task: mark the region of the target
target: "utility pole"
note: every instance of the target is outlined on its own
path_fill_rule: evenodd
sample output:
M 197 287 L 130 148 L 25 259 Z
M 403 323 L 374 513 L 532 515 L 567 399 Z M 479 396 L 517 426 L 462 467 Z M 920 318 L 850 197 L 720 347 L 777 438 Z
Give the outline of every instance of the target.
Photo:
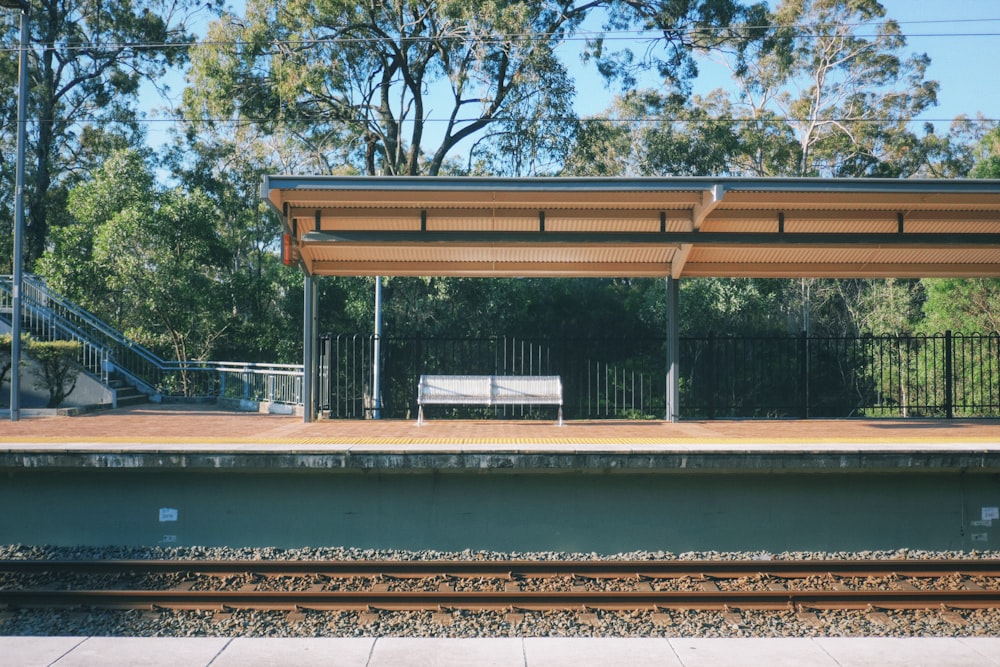
M 20 10 L 19 64 L 18 87 L 16 165 L 15 204 L 15 214 L 13 238 L 12 314 L 11 319 L 12 339 L 11 344 L 10 421 L 18 421 L 20 416 L 20 369 L 22 312 L 21 305 L 21 296 L 23 281 L 23 248 L 26 130 L 26 104 L 28 89 L 27 59 L 29 46 L 29 6 L 26 0 L 0 0 L 0 7 Z

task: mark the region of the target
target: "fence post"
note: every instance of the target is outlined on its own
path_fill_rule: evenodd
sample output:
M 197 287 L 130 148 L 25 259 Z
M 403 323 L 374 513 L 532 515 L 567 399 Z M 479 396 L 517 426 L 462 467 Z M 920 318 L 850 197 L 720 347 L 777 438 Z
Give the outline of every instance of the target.
M 954 417 L 954 403 L 953 398 L 954 394 L 953 379 L 953 339 L 952 332 L 949 330 L 945 332 L 945 405 L 946 417 L 950 419 Z
M 707 338 L 708 358 L 707 369 L 708 367 L 708 389 L 707 393 L 708 403 L 708 407 L 707 411 L 708 419 L 715 419 L 715 412 L 716 402 L 718 395 L 717 370 L 717 345 L 715 331 L 710 331 Z

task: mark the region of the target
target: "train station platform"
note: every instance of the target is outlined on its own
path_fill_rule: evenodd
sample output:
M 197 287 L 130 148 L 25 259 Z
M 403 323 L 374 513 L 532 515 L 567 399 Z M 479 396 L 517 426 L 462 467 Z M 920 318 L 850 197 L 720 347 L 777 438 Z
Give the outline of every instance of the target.
M 283 470 L 477 471 L 482 472 L 543 471 L 781 471 L 792 472 L 1000 470 L 1000 420 L 824 420 L 790 421 L 739 420 L 668 423 L 660 421 L 602 421 L 568 422 L 562 427 L 546 421 L 500 421 L 438 420 L 417 426 L 415 421 L 329 420 L 305 424 L 295 417 L 231 412 L 200 405 L 139 406 L 72 417 L 34 417 L 0 424 L 0 468 L 97 468 Z
M 854 550 L 877 549 L 991 550 L 1000 546 L 1000 420 L 620 421 L 575 422 L 431 420 L 421 427 L 414 421 L 304 421 L 292 416 L 229 412 L 202 405 L 148 405 L 70 417 L 30 417 L 0 424 L 0 503 L 19 509 L 0 516 L 0 543 L 75 545 L 134 544 L 168 546 L 339 546 L 368 549 L 621 552 L 640 551 Z
M 644 667 L 782 667 L 951 667 L 1000 666 L 1000 638 L 795 638 L 773 639 L 570 639 L 542 638 L 468 639 L 359 638 L 344 639 L 218 638 L 0 637 L 0 664 L 21 667 L 231 667 L 283 666 L 384 667 L 460 666 L 465 667 L 574 667 L 585 665 Z

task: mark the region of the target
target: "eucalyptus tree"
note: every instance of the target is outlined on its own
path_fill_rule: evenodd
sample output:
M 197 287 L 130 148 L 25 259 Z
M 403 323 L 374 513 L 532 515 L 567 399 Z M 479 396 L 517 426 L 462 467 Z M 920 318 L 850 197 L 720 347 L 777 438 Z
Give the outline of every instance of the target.
M 746 27 L 746 36 L 736 54 L 721 49 L 705 53 L 731 71 L 732 87 L 684 99 L 671 90 L 646 92 L 639 107 L 625 98 L 603 115 L 615 124 L 623 103 L 632 111 L 626 115 L 642 123 L 639 144 L 651 173 L 674 174 L 690 173 L 694 164 L 706 174 L 720 173 L 755 176 L 909 176 L 929 169 L 928 163 L 950 170 L 957 147 L 933 136 L 921 138 L 912 127 L 915 116 L 936 103 L 937 82 L 925 79 L 929 59 L 925 54 L 906 55 L 906 40 L 897 22 L 885 17 L 885 9 L 875 0 L 784 0 L 756 25 Z M 682 150 L 684 139 L 694 148 Z M 588 140 L 586 128 L 580 136 Z
M 29 116 L 30 126 L 27 174 L 25 248 L 27 266 L 40 257 L 47 241 L 48 228 L 60 217 L 67 189 L 102 159 L 108 149 L 142 144 L 142 134 L 134 104 L 143 81 L 158 85 L 167 69 L 185 62 L 187 46 L 193 39 L 188 27 L 192 16 L 212 4 L 186 0 L 30 0 Z M 4 45 L 0 76 L 9 78 L 17 39 L 14 11 L 0 13 L 0 39 Z M 15 125 L 3 122 L 4 134 Z M 4 90 L 13 90 L 13 84 L 2 83 Z M 7 118 L 10 113 L 5 104 L 1 111 Z
M 609 0 L 580 3 L 569 0 L 362 0 L 315 3 L 304 0 L 248 1 L 244 18 L 227 13 L 211 27 L 208 40 L 194 51 L 184 111 L 190 119 L 256 123 L 270 131 L 292 135 L 310 157 L 297 170 L 333 169 L 345 158 L 359 173 L 393 175 L 438 175 L 463 141 L 480 142 L 481 155 L 510 157 L 510 149 L 526 152 L 496 170 L 525 173 L 551 161 L 546 155 L 561 145 L 552 131 L 548 140 L 536 133 L 555 118 L 573 118 L 569 106 L 575 87 L 556 49 L 569 38 L 577 37 L 583 20 L 603 11 L 606 29 L 648 31 L 648 57 L 637 58 L 630 50 L 611 51 L 601 36 L 589 37 L 585 55 L 604 74 L 628 84 L 639 66 L 655 67 L 663 75 L 682 82 L 695 73 L 690 48 L 719 46 L 732 36 L 727 26 L 739 22 L 746 12 L 736 0 L 644 1 L 625 3 Z M 526 147 L 523 131 L 533 134 L 534 146 Z M 493 171 L 480 160 L 477 170 Z
M 579 3 L 568 0 L 333 0 L 326 2 L 248 0 L 244 15 L 225 14 L 210 26 L 207 40 L 193 50 L 189 87 L 185 92 L 183 114 L 192 127 L 213 128 L 222 137 L 233 127 L 255 126 L 261 138 L 282 146 L 283 158 L 272 163 L 276 171 L 287 173 L 342 173 L 433 176 L 445 173 L 536 175 L 555 171 L 572 136 L 575 118 L 571 105 L 577 86 L 558 50 L 567 40 L 584 38 L 579 31 L 588 17 L 610 30 L 638 30 L 648 50 L 638 58 L 626 49 L 613 51 L 601 37 L 588 33 L 585 55 L 607 77 L 627 86 L 637 67 L 654 67 L 679 82 L 694 74 L 689 48 L 723 44 L 731 35 L 728 27 L 746 14 L 737 0 L 643 1 L 625 3 L 609 0 Z M 425 332 L 462 329 L 461 315 L 493 307 L 481 302 L 496 291 L 474 282 L 404 279 L 388 281 L 385 294 L 387 324 Z M 320 310 L 341 311 L 357 322 L 371 311 L 362 280 L 324 281 L 324 288 L 340 307 Z M 510 296 L 498 302 L 512 304 L 538 295 L 509 281 L 501 286 Z M 470 307 L 457 312 L 452 297 L 460 293 Z
M 794 163 L 787 165 L 788 175 L 862 176 L 899 176 L 898 160 L 916 140 L 908 125 L 920 113 L 936 103 L 938 83 L 924 78 L 930 61 L 926 54 L 905 54 L 906 40 L 897 22 L 886 17 L 885 8 L 876 0 L 783 0 L 774 11 L 772 31 L 755 57 L 745 58 L 733 69 L 745 118 L 757 121 L 765 112 L 774 112 L 793 130 L 799 149 Z

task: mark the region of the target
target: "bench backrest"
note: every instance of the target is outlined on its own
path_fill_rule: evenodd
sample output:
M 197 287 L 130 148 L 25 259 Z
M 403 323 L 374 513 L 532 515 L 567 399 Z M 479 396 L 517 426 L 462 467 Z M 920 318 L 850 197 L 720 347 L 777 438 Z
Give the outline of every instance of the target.
M 418 390 L 418 403 L 453 404 L 489 404 L 491 393 L 491 388 L 490 376 L 425 375 L 421 375 Z
M 562 391 L 560 376 L 489 376 L 421 375 L 418 389 L 418 404 L 480 404 L 484 405 L 503 404 L 562 404 Z
M 562 404 L 562 393 L 561 380 L 559 376 L 492 376 L 492 397 L 494 403 L 526 404 L 539 403 L 550 404 L 555 403 Z

